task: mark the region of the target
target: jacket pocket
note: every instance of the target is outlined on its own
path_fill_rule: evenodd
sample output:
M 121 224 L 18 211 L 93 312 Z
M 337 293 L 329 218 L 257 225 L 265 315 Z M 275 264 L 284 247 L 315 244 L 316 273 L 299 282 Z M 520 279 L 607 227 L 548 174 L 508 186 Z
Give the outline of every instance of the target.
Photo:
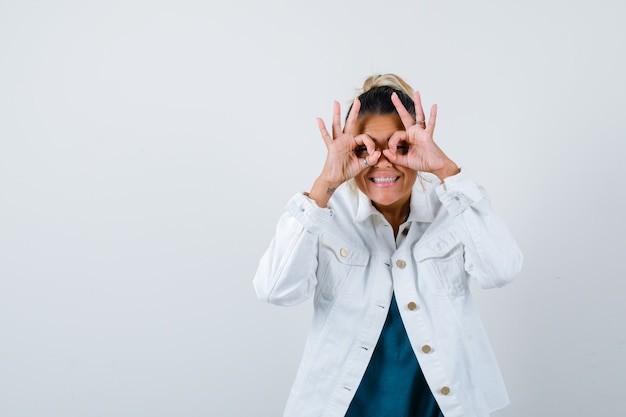
M 467 275 L 464 265 L 464 246 L 452 230 L 446 230 L 423 241 L 418 242 L 414 250 L 414 256 L 418 266 L 418 286 L 428 291 L 440 295 L 459 295 L 465 293 L 467 289 Z
M 317 274 L 319 290 L 327 297 L 331 297 L 340 292 L 348 280 L 355 275 L 362 276 L 369 261 L 370 255 L 368 251 L 351 244 L 346 243 L 332 235 L 327 234 L 323 234 L 320 239 L 319 260 Z

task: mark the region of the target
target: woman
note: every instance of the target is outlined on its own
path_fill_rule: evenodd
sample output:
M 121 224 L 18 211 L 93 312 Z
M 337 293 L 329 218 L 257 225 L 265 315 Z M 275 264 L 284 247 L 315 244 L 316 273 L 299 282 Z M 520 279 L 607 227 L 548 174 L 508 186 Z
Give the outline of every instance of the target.
M 469 278 L 473 278 L 481 288 L 499 287 L 511 281 L 521 269 L 522 254 L 502 221 L 494 213 L 483 189 L 475 183 L 432 141 L 438 108 L 433 105 L 426 123 L 419 95 L 395 74 L 368 77 L 360 95 L 355 99 L 342 129 L 339 104 L 335 102 L 331 133 L 319 118 L 318 126 L 328 151 L 326 161 L 310 192 L 294 195 L 279 221 L 273 241 L 261 260 L 253 283 L 259 298 L 277 305 L 294 305 L 314 296 L 314 317 L 305 350 L 284 414 L 289 417 L 383 417 L 482 417 L 508 404 L 507 394 L 496 362 L 469 291 Z

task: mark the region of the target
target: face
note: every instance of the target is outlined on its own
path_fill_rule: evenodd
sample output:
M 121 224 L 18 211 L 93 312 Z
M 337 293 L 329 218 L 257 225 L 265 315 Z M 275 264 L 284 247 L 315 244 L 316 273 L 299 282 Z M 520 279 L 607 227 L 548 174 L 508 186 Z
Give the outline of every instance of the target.
M 409 203 L 412 188 L 417 178 L 417 171 L 391 163 L 382 154 L 377 164 L 360 172 L 354 179 L 359 189 L 372 200 L 376 208 L 382 211 L 387 208 L 396 209 Z M 357 134 L 365 133 L 375 141 L 378 150 L 386 149 L 388 141 L 394 132 L 401 130 L 405 130 L 400 119 L 397 115 L 370 115 L 364 117 L 357 122 Z M 403 144 L 398 144 L 397 153 L 408 151 Z M 357 156 L 364 157 L 367 153 L 361 154 L 357 148 Z

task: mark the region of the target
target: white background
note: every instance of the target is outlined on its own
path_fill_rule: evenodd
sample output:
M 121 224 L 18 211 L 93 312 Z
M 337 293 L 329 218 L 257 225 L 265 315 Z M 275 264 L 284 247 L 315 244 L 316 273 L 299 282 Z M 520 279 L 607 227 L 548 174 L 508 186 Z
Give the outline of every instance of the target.
M 626 5 L 622 0 L 322 1 L 64 1 L 0 0 L 0 417 L 280 416 L 296 370 L 309 322 L 310 305 L 286 309 L 257 302 L 250 281 L 286 202 L 296 192 L 308 190 L 322 166 L 324 151 L 314 117 L 330 118 L 334 98 L 346 104 L 367 75 L 377 72 L 397 72 L 422 93 L 425 104 L 440 104 L 436 141 L 489 190 L 495 208 L 508 223 L 527 257 L 519 280 L 501 290 L 475 293 L 509 389 L 513 405 L 495 414 L 500 417 L 622 415 L 625 409 L 626 342 L 624 152 L 626 99 Z

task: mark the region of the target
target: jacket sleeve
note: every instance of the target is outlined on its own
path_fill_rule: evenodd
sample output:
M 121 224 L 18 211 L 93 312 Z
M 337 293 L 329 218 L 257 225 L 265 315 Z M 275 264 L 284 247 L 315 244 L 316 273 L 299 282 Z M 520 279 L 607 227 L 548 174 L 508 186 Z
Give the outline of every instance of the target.
M 331 221 L 334 213 L 332 209 L 318 207 L 316 203 L 302 194 L 296 194 L 287 204 L 286 211 L 281 217 L 277 225 L 275 234 L 268 248 L 260 260 L 253 282 L 257 297 L 262 300 L 274 304 L 285 306 L 295 305 L 304 301 L 313 294 L 317 282 L 316 273 L 318 261 L 319 236 Z
M 444 183 L 436 188 L 438 196 L 444 207 L 452 217 L 455 231 L 465 247 L 465 267 L 468 274 L 475 279 L 481 288 L 491 288 L 500 287 L 512 281 L 520 272 L 524 256 L 502 219 L 495 214 L 484 189 L 468 178 L 463 171 L 455 176 L 447 178 Z

